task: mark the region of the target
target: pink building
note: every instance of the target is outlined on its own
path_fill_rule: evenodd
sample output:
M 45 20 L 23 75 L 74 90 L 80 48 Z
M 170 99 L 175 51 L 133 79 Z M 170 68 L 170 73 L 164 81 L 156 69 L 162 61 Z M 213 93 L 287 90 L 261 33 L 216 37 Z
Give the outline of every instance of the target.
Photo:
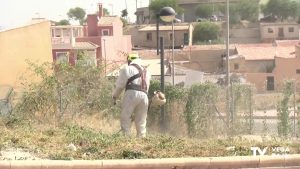
M 91 51 L 87 53 L 94 53 L 96 54 L 95 58 L 97 66 L 104 65 L 108 70 L 112 68 L 112 65 L 118 65 L 124 62 L 126 59 L 123 54 L 130 52 L 132 47 L 131 42 L 131 35 L 123 35 L 123 24 L 121 20 L 118 16 L 105 16 L 103 10 L 102 4 L 98 4 L 99 9 L 98 14 L 91 14 L 87 15 L 87 21 L 86 25 L 82 26 L 52 26 L 51 29 L 52 34 L 53 54 L 53 60 L 55 61 L 57 56 L 61 54 L 61 50 L 67 50 L 68 46 L 72 49 L 78 50 L 76 46 L 80 45 L 80 50 L 82 50 Z M 74 57 L 68 61 L 72 64 L 76 63 L 77 58 L 76 56 L 72 56 Z M 70 42 L 75 41 L 73 44 Z M 82 48 L 86 46 L 86 49 Z

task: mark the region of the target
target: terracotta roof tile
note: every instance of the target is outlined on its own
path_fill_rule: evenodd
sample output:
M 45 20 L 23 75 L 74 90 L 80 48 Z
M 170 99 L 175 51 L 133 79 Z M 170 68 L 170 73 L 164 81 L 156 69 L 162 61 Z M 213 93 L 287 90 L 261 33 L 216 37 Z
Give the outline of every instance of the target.
M 175 25 L 174 28 L 174 30 L 189 30 L 189 25 L 178 25 L 180 26 Z M 145 27 L 141 29 L 138 30 L 140 31 L 156 31 L 156 26 L 148 26 L 146 27 Z M 166 31 L 166 30 L 170 31 L 172 30 L 172 26 L 159 26 L 159 30 L 162 31 Z
M 104 16 L 100 18 L 98 22 L 98 25 L 101 26 L 110 26 L 118 19 L 120 19 L 116 16 Z
M 236 45 L 236 50 L 237 48 L 238 55 L 242 56 L 247 60 L 270 60 L 274 59 L 275 56 L 283 58 L 291 58 L 295 57 L 295 46 L 297 43 L 297 41 L 276 41 L 277 45 L 277 47 L 272 45 L 271 43 L 255 44 L 246 44 Z
M 96 49 L 98 46 L 97 45 L 90 42 L 76 42 L 74 46 L 72 47 L 75 49 Z
M 96 49 L 98 46 L 97 45 L 90 42 L 76 42 L 73 46 L 69 43 L 65 44 L 67 43 L 63 44 L 52 44 L 52 49 Z
M 214 45 L 199 45 L 187 46 L 182 49 L 184 50 L 222 50 L 222 49 L 226 50 L 226 45 L 224 44 L 218 44 Z M 230 49 L 234 49 L 235 47 L 236 46 L 232 44 L 230 45 L 229 46 Z

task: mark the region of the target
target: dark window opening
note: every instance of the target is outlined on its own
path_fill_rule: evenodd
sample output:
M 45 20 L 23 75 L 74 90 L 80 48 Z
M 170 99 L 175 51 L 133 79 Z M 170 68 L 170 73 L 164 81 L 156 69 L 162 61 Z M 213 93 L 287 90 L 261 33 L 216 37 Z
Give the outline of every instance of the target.
M 146 38 L 148 39 L 146 40 L 152 41 L 152 33 L 147 33 Z
M 108 36 L 109 34 L 109 30 L 103 30 L 102 33 L 103 36 Z
M 173 40 L 173 34 L 171 32 L 169 35 L 169 39 L 172 40 Z
M 188 45 L 189 43 L 189 37 L 188 33 L 184 33 L 184 45 Z
M 274 77 L 272 76 L 268 76 L 267 79 L 267 90 L 269 91 L 273 91 L 274 89 Z
M 288 28 L 289 32 L 294 32 L 294 27 L 290 27 Z
M 238 70 L 239 68 L 239 64 L 235 63 L 234 66 L 234 70 Z
M 273 33 L 273 29 L 272 28 L 268 28 L 268 33 Z

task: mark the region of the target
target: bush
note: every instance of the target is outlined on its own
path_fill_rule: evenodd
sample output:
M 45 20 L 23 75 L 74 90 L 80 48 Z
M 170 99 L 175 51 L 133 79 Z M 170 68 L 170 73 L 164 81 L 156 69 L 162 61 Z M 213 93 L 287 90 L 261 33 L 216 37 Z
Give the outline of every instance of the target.
M 203 22 L 196 25 L 193 34 L 193 42 L 196 43 L 198 41 L 202 41 L 217 40 L 219 36 L 219 32 L 220 28 L 215 24 L 210 22 Z
M 206 83 L 204 84 L 200 84 L 194 85 L 190 88 L 187 101 L 185 113 L 185 117 L 188 128 L 188 133 L 190 137 L 205 137 L 210 136 L 214 133 L 211 131 L 213 131 L 212 127 L 214 126 L 213 120 L 215 119 L 215 110 L 214 103 L 216 102 L 218 94 L 218 86 L 214 84 L 210 83 Z
M 292 96 L 294 89 L 294 83 L 291 81 L 286 81 L 284 85 L 283 94 L 283 99 L 278 103 L 277 108 L 277 116 L 279 121 L 278 122 L 278 132 L 279 136 L 282 136 L 287 137 L 289 133 L 291 130 L 291 123 L 289 117 L 290 112 L 289 107 L 289 103 L 288 105 L 291 96 Z
M 180 123 L 184 121 L 182 112 L 178 110 L 184 107 L 185 107 L 186 101 L 187 91 L 185 88 L 178 86 L 173 86 L 170 84 L 166 84 L 165 87 L 165 94 L 167 102 L 165 106 L 165 114 L 164 119 L 165 117 L 165 122 L 164 126 L 166 130 L 170 131 L 174 128 L 178 128 L 183 127 L 182 125 L 178 126 L 178 123 Z M 147 121 L 147 125 L 154 130 L 158 131 L 162 129 L 158 128 L 161 124 L 162 122 L 161 112 L 160 107 L 150 107 L 148 114 Z M 153 97 L 153 92 L 157 90 L 160 90 L 160 81 L 154 80 L 152 80 L 151 83 L 149 91 L 149 99 Z M 175 134 L 177 133 L 172 133 Z
M 97 67 L 82 66 L 80 65 L 76 66 L 62 65 L 55 65 L 55 69 L 49 62 L 42 65 L 38 65 L 33 63 L 28 64 L 33 72 L 33 76 L 39 77 L 40 81 L 35 83 L 26 79 L 23 80 L 24 93 L 21 102 L 17 105 L 17 109 L 15 109 L 15 113 L 26 114 L 27 116 L 34 117 L 38 115 L 44 117 L 61 117 L 64 115 L 79 115 L 83 113 L 90 113 L 103 111 L 110 108 L 111 102 L 111 91 L 113 86 L 112 82 L 105 78 L 103 78 L 102 69 Z

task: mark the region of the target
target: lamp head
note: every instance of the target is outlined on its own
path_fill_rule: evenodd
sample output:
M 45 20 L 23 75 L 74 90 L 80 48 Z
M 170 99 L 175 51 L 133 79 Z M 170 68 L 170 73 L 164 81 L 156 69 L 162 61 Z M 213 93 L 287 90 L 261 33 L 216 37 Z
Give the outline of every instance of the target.
M 174 9 L 170 7 L 163 7 L 160 11 L 159 15 L 162 21 L 163 20 L 165 22 L 172 22 L 174 20 L 176 13 Z

